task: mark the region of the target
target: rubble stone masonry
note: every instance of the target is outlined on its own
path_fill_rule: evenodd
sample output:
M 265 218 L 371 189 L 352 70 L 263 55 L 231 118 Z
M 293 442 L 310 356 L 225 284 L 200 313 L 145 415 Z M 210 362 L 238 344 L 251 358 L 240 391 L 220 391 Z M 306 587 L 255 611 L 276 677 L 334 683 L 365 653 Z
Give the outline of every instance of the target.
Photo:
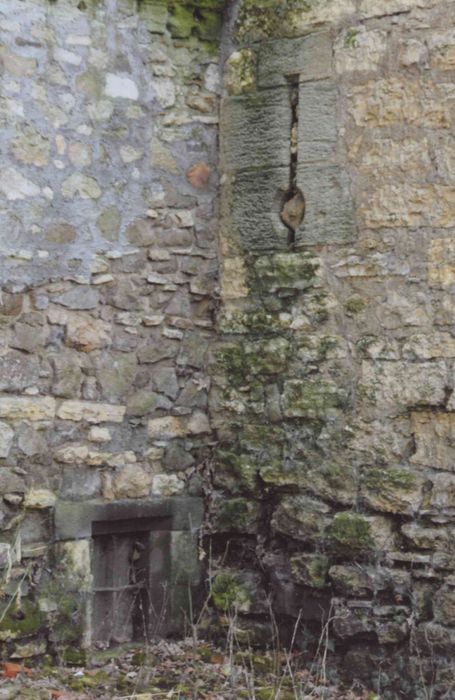
M 2 168 L 0 172 L 0 478 L 1 564 L 6 595 L 0 626 L 4 653 L 22 659 L 90 640 L 89 623 L 79 620 L 74 591 L 92 593 L 91 539 L 56 537 L 54 511 L 89 503 L 152 502 L 205 503 L 204 540 L 216 620 L 222 626 L 226 612 L 236 610 L 237 635 L 253 644 L 270 644 L 277 620 L 284 644 L 293 632 L 297 646 L 313 655 L 324 623 L 330 619 L 330 662 L 344 676 L 376 683 L 382 698 L 449 698 L 453 691 L 455 627 L 455 3 L 448 0 L 137 0 L 3 0 L 0 6 Z M 181 525 L 171 544 L 179 557 L 194 544 Z

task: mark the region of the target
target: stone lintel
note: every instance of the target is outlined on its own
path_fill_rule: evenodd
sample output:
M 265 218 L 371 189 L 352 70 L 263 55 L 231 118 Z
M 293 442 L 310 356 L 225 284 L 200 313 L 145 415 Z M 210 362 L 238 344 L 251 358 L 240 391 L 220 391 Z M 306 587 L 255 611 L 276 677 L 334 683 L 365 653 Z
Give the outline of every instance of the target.
M 164 498 L 159 497 L 142 501 L 124 500 L 109 502 L 96 501 L 76 502 L 68 502 L 60 500 L 56 502 L 54 523 L 56 540 L 74 540 L 92 537 L 92 523 L 99 522 L 155 518 L 166 521 L 159 528 L 174 531 L 184 531 L 193 530 L 201 526 L 203 515 L 203 500 L 195 497 L 186 497 Z

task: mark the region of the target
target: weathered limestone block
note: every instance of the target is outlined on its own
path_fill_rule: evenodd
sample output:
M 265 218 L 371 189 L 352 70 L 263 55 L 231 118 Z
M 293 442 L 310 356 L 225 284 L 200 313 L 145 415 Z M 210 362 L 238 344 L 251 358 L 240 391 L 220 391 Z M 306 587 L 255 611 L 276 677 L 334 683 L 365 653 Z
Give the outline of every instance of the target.
M 8 396 L 0 396 L 0 418 L 5 418 L 11 420 L 28 420 L 35 421 L 52 419 L 55 417 L 56 405 L 55 399 L 51 397 L 30 397 Z
M 96 403 L 85 401 L 68 400 L 61 403 L 58 408 L 56 416 L 62 420 L 79 421 L 85 421 L 91 423 L 97 423 L 108 422 L 121 423 L 125 414 L 126 406 Z
M 438 469 L 455 472 L 455 413 L 412 412 L 411 417 L 411 424 L 416 446 L 416 450 L 410 459 L 412 463 Z
M 356 239 L 357 233 L 354 220 L 352 199 L 350 192 L 350 184 L 347 172 L 339 166 L 313 164 L 315 165 L 302 165 L 298 168 L 297 179 L 297 185 L 304 194 L 305 200 L 305 214 L 303 222 L 296 233 L 297 245 L 348 242 Z
M 369 30 L 362 26 L 357 26 L 346 29 L 339 37 L 335 45 L 335 60 L 336 72 L 339 74 L 356 72 L 361 71 L 376 71 L 382 63 L 387 53 L 387 34 L 385 31 L 374 29 Z
M 440 472 L 431 476 L 431 480 L 432 488 L 430 496 L 428 508 L 426 508 L 430 515 L 455 515 L 455 475 Z
M 424 495 L 424 488 L 426 480 L 420 475 L 409 469 L 388 466 L 383 468 L 377 467 L 372 467 L 365 470 L 362 477 L 361 488 L 361 497 L 366 504 L 375 510 L 391 513 L 400 513 L 410 515 L 417 513 L 422 503 Z
M 164 496 L 166 497 L 175 496 L 183 493 L 185 486 L 184 481 L 175 474 L 157 474 L 153 476 L 151 491 L 152 495 L 157 496 Z
M 94 319 L 89 316 L 77 315 L 68 315 L 66 326 L 65 344 L 69 347 L 71 347 L 86 353 L 106 347 L 110 341 L 110 326 L 105 322 L 98 319 Z
M 378 17 L 397 14 L 418 8 L 430 8 L 436 5 L 439 0 L 385 0 L 379 5 L 373 0 L 362 0 L 360 7 L 361 16 L 365 18 Z
M 435 621 L 448 626 L 451 626 L 455 624 L 455 581 L 454 577 L 450 577 L 450 580 L 436 593 L 435 600 Z
M 455 284 L 455 241 L 450 237 L 445 238 L 435 238 L 430 242 L 428 254 L 428 280 L 430 287 L 439 288 L 444 288 Z
M 294 582 L 313 588 L 324 588 L 327 584 L 327 574 L 329 570 L 330 561 L 328 557 L 322 554 L 299 554 L 292 557 L 290 561 L 291 567 L 291 575 Z
M 199 411 L 195 411 L 191 416 L 168 416 L 153 419 L 148 422 L 148 437 L 154 440 L 179 438 L 191 435 L 197 435 L 206 433 L 210 431 L 210 426 L 208 418 L 205 414 Z
M 326 504 L 320 501 L 302 495 L 300 496 L 290 496 L 283 498 L 274 513 L 271 522 L 273 530 L 296 539 L 316 544 L 322 540 L 326 529 L 330 523 L 331 508 Z
M 246 172 L 237 174 L 226 183 L 224 207 L 227 213 L 222 227 L 230 232 L 228 236 L 240 241 L 245 250 L 258 251 L 281 249 L 287 247 L 288 229 L 281 221 L 280 214 L 283 197 L 289 186 L 289 173 L 288 168 L 274 168 L 253 173 Z
M 243 48 L 230 54 L 224 65 L 224 85 L 229 95 L 239 95 L 254 91 L 256 87 L 257 58 L 254 50 L 247 48 Z
M 419 548 L 433 551 L 438 550 L 445 550 L 449 551 L 453 543 L 453 529 L 444 526 L 440 527 L 432 527 L 426 526 L 417 522 L 412 522 L 403 524 L 400 531 L 411 541 L 413 545 Z
M 47 489 L 32 489 L 26 492 L 24 502 L 24 508 L 30 508 L 41 509 L 50 508 L 54 506 L 56 499 L 56 494 L 51 491 Z
M 138 464 L 124 466 L 120 471 L 113 476 L 111 487 L 115 498 L 139 498 L 149 496 L 153 478 L 152 474 Z
M 433 226 L 439 228 L 452 228 L 455 224 L 455 187 L 443 185 L 429 185 L 413 186 L 407 183 L 386 185 L 378 189 L 360 211 L 367 227 L 372 228 L 387 228 L 394 226 L 416 228 L 414 227 Z
M 336 637 L 346 640 L 360 636 L 375 637 L 380 644 L 394 644 L 405 640 L 409 633 L 408 618 L 411 610 L 405 606 L 374 606 L 370 604 L 364 605 L 362 600 L 347 607 L 337 606 L 333 627 Z
M 299 85 L 298 144 L 298 163 L 303 163 L 331 159 L 335 156 L 337 141 L 337 114 L 338 90 L 335 83 L 324 81 L 310 82 Z
M 211 588 L 213 603 L 217 609 L 224 612 L 235 611 L 240 613 L 263 614 L 267 611 L 267 597 L 263 587 L 260 575 L 252 571 L 237 571 L 233 569 L 224 569 L 217 572 L 211 583 Z
M 430 145 L 427 138 L 415 139 L 407 138 L 399 140 L 388 138 L 369 138 L 366 133 L 364 138 L 357 139 L 349 150 L 349 158 L 361 172 L 378 181 L 382 184 L 386 178 L 396 182 L 404 178 L 409 182 L 414 181 L 421 185 L 421 173 L 433 170 L 430 154 Z M 369 189 L 370 185 L 364 180 L 357 183 L 359 187 Z
M 408 359 L 429 360 L 437 358 L 451 358 L 455 357 L 455 339 L 451 334 L 443 332 L 434 332 L 430 335 L 418 334 L 410 336 L 404 344 L 402 350 L 402 354 L 403 358 Z
M 362 374 L 361 383 L 362 389 L 368 399 L 373 401 L 380 408 L 385 409 L 390 413 L 398 413 L 406 407 L 422 405 L 433 406 L 443 405 L 445 401 L 445 389 L 447 385 L 447 371 L 444 363 L 440 361 L 432 362 L 407 363 L 402 361 L 395 362 L 379 361 L 374 362 L 364 361 L 362 365 Z
M 287 87 L 274 90 L 255 93 L 240 97 L 227 97 L 222 101 L 220 127 L 222 136 L 220 154 L 222 170 L 233 172 L 248 169 L 269 168 L 288 165 L 290 160 L 290 142 L 292 115 Z
M 240 497 L 238 498 L 218 498 L 213 501 L 213 519 L 212 523 L 213 531 L 219 533 L 241 533 L 253 534 L 259 532 L 261 513 L 260 504 L 255 501 Z
M 242 0 L 236 26 L 235 37 L 241 42 L 263 40 L 271 36 L 276 37 L 287 37 L 292 36 L 301 37 L 317 26 L 326 23 L 335 23 L 340 19 L 355 13 L 356 7 L 354 0 L 329 0 L 322 2 L 318 0 L 304 0 L 304 2 L 291 3 L 283 2 L 278 4 L 269 0 Z
M 300 417 L 315 418 L 319 417 L 323 418 L 328 416 L 334 409 L 338 408 L 343 404 L 344 398 L 343 394 L 335 384 L 322 381 L 318 381 L 306 379 L 302 380 L 287 380 L 284 384 L 284 391 L 282 397 L 283 412 L 286 417 Z
M 315 280 L 315 276 L 319 262 L 315 256 L 307 252 L 298 252 L 290 253 L 284 252 L 265 256 L 260 256 L 253 262 L 253 268 L 255 275 L 254 284 L 262 291 L 269 293 L 273 293 L 279 290 L 287 289 L 296 290 L 305 290 L 313 285 Z
M 244 258 L 240 256 L 225 258 L 222 262 L 220 273 L 221 293 L 223 300 L 237 299 L 247 297 L 249 293 L 247 278 L 247 271 Z
M 293 39 L 270 40 L 261 43 L 258 52 L 258 86 L 268 88 L 286 85 L 289 78 L 296 76 L 305 81 L 316 80 L 330 76 L 332 72 L 332 49 L 330 35 L 324 32 L 319 33 Z
M 402 124 L 439 129 L 449 129 L 451 124 L 449 100 L 446 92 L 443 87 L 430 82 L 426 84 L 424 89 L 419 81 L 412 79 L 405 80 L 395 76 L 389 79 L 375 80 L 352 88 L 349 94 L 348 110 L 356 125 L 362 127 L 382 127 L 397 124 Z
M 330 567 L 328 574 L 336 592 L 343 595 L 358 597 L 367 597 L 373 594 L 379 588 L 376 579 L 380 577 L 375 576 L 375 571 L 371 567 L 346 565 L 335 565 Z
M 430 61 L 432 68 L 443 70 L 453 70 L 455 67 L 455 33 L 453 29 L 448 29 L 450 30 L 439 33 L 435 33 L 430 36 L 428 42 L 430 54 Z

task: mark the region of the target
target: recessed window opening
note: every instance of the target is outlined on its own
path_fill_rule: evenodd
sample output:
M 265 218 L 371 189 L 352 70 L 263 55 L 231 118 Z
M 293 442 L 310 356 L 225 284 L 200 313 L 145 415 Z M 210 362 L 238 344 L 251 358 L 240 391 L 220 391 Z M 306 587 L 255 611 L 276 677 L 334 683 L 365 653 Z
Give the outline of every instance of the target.
M 93 546 L 92 633 L 94 642 L 102 646 L 107 646 L 147 640 L 159 632 L 159 625 L 165 616 L 168 584 L 166 574 L 169 567 L 165 565 L 169 555 L 169 533 L 164 531 L 170 527 L 167 518 L 137 518 L 139 519 L 94 522 L 92 526 Z

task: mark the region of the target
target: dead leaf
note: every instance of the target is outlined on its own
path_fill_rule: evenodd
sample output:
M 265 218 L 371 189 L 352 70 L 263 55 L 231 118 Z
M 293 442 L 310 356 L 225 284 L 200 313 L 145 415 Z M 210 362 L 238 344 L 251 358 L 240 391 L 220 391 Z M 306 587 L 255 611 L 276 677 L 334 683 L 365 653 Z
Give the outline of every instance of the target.
M 12 662 L 4 662 L 1 664 L 3 672 L 3 677 L 13 679 L 20 673 L 24 673 L 29 676 L 31 676 L 31 670 L 28 668 Z

